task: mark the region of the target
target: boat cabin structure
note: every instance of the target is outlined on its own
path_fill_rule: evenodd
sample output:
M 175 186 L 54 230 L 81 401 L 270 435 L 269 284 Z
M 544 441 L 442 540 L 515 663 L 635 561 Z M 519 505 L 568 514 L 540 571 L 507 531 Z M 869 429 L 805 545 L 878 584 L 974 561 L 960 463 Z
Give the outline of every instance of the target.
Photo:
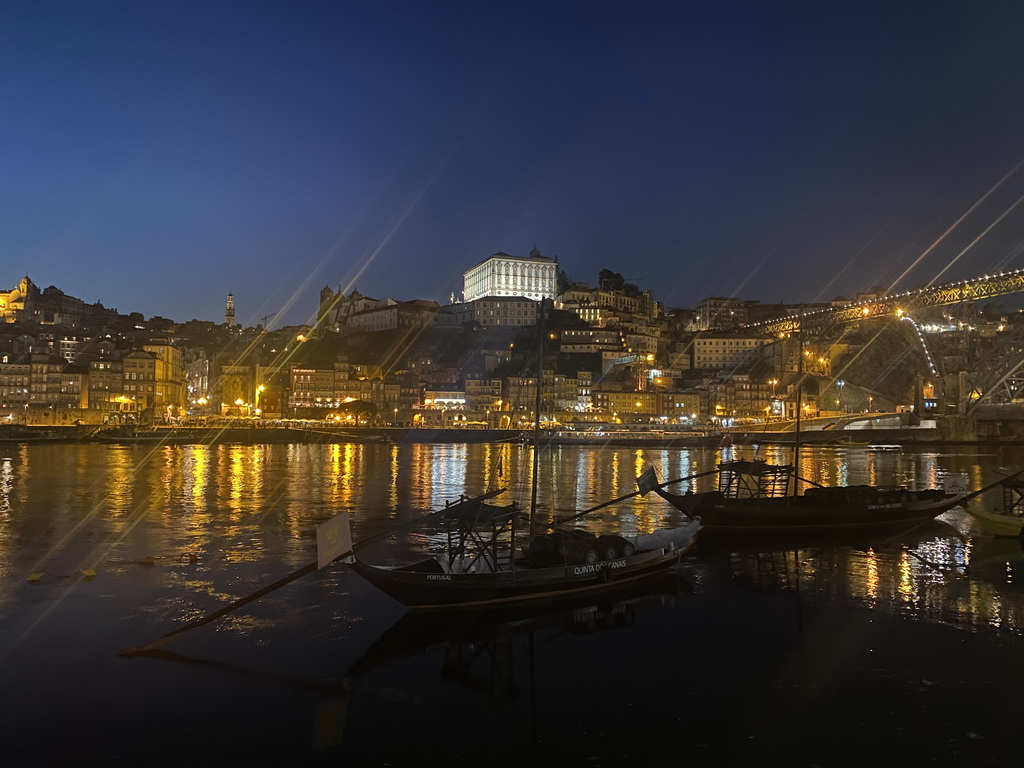
M 482 502 L 478 503 L 460 502 L 443 509 L 442 515 L 447 541 L 446 561 L 447 565 L 446 572 L 452 573 L 509 571 L 515 568 L 515 544 L 522 512 L 521 508 L 514 502 L 509 505 L 494 505 Z
M 788 465 L 771 465 L 764 461 L 752 460 L 739 460 L 720 463 L 718 469 L 718 489 L 723 497 L 731 499 L 755 499 L 780 498 L 788 495 L 790 480 L 794 469 Z

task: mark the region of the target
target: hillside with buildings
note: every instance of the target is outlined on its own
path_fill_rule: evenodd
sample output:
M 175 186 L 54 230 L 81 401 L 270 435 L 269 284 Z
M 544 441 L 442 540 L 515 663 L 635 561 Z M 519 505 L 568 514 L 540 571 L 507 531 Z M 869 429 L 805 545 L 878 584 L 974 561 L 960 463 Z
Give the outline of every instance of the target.
M 541 374 L 543 418 L 557 423 L 628 422 L 671 425 L 755 423 L 809 414 L 937 406 L 942 381 L 931 353 L 901 326 L 874 319 L 815 336 L 758 332 L 754 323 L 808 311 L 808 306 L 763 305 L 756 301 L 711 296 L 691 309 L 665 309 L 646 289 L 626 283 L 620 274 L 602 269 L 596 286 L 572 281 L 536 248 L 525 258 L 497 252 L 465 272 L 463 294 L 444 306 L 432 301 L 372 297 L 323 287 L 313 324 L 287 328 L 239 327 L 234 320 L 234 297 L 228 293 L 223 323 L 127 315 L 68 296 L 54 286 L 41 290 L 27 276 L 0 296 L 0 422 L 34 425 L 171 423 L 216 419 L 334 419 L 401 425 L 518 427 L 532 420 L 538 370 Z M 938 313 L 932 345 L 940 362 L 964 353 L 963 322 L 954 327 Z M 1001 321 L 979 318 L 971 328 L 979 331 Z M 543 334 L 537 335 L 544 301 Z

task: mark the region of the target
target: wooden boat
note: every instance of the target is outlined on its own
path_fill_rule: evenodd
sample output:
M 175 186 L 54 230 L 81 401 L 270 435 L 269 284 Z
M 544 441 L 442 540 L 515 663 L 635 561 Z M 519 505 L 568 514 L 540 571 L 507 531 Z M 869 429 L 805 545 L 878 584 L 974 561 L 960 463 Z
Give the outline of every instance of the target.
M 968 494 L 959 488 L 912 490 L 905 487 L 886 489 L 870 486 L 824 487 L 799 478 L 812 486 L 799 493 L 790 493 L 796 475 L 791 466 L 772 465 L 762 461 L 723 461 L 718 467 L 718 489 L 709 492 L 677 494 L 667 490 L 650 467 L 637 481 L 642 493 L 654 492 L 689 517 L 701 517 L 704 536 L 726 533 L 771 533 L 800 531 L 841 532 L 906 528 L 929 520 L 983 491 Z
M 357 573 L 412 610 L 473 610 L 535 604 L 612 591 L 636 581 L 664 574 L 691 548 L 701 526 L 698 519 L 677 528 L 631 538 L 616 536 L 597 536 L 581 531 L 556 531 L 530 538 L 519 529 L 523 514 L 518 505 L 492 505 L 486 500 L 500 491 L 448 505 L 434 514 L 440 517 L 446 539 L 443 554 L 401 565 L 373 564 L 356 544 L 349 564 Z
M 983 530 L 996 536 L 1009 537 L 1019 537 L 1024 529 L 1024 481 L 1009 478 L 998 483 L 1002 487 L 1003 497 L 1003 506 L 1001 510 L 975 509 L 965 506 L 965 511 L 979 522 Z
M 1024 529 L 1024 517 L 1017 516 L 1000 511 L 967 509 L 967 513 L 978 521 L 984 530 L 992 535 L 1004 537 L 1019 537 Z

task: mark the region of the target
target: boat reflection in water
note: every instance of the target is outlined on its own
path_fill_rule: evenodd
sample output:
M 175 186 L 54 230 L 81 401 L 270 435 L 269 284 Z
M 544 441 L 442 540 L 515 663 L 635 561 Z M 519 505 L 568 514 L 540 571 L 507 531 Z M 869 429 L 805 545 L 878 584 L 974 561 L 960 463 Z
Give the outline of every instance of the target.
M 699 592 L 704 584 L 725 582 L 764 592 L 789 592 L 805 604 L 845 604 L 938 625 L 1024 637 L 1024 544 L 1020 539 L 966 534 L 960 529 L 971 519 L 965 510 L 955 510 L 912 530 L 891 536 L 881 535 L 831 540 L 826 534 L 793 536 L 788 543 L 772 538 L 770 546 L 737 546 L 726 549 L 708 548 L 689 565 Z
M 645 603 L 658 603 L 677 595 L 692 593 L 692 586 L 679 573 L 668 573 L 618 591 L 559 603 L 545 608 L 531 607 L 510 608 L 479 613 L 437 614 L 411 611 L 407 613 L 376 642 L 367 653 L 354 663 L 347 674 L 350 679 L 357 679 L 374 669 L 409 656 L 417 655 L 433 647 L 457 648 L 530 632 L 549 631 L 556 635 L 566 633 L 586 635 L 599 631 L 631 626 Z
M 1024 551 L 1000 551 L 987 563 L 980 540 L 960 536 L 949 521 L 934 521 L 909 534 L 866 541 L 863 545 L 733 550 L 686 557 L 683 583 L 648 596 L 530 616 L 507 614 L 489 621 L 473 615 L 455 621 L 408 613 L 348 670 L 350 696 L 341 754 L 356 754 L 356 764 L 410 764 L 443 733 L 444 748 L 463 755 L 500 753 L 496 763 L 616 765 L 652 761 L 678 747 L 692 751 L 691 765 L 855 765 L 844 752 L 857 739 L 884 755 L 883 764 L 982 764 L 1006 747 L 1006 738 L 978 724 L 978 713 L 992 713 L 991 702 L 1014 691 L 1014 681 L 994 674 L 1017 655 L 1023 644 L 1024 597 L 1011 572 L 1024 561 Z M 379 721 L 399 724 L 412 746 L 368 739 L 365 734 Z M 955 693 L 968 711 L 948 708 L 941 700 Z M 686 590 L 686 599 L 665 599 Z
M 618 702 L 609 702 L 610 711 L 624 704 L 623 689 L 632 673 L 629 662 L 600 663 L 603 634 L 620 634 L 617 644 L 629 643 L 628 635 L 660 608 L 669 608 L 676 597 L 692 594 L 692 584 L 678 572 L 670 572 L 617 591 L 548 607 L 521 607 L 477 613 L 443 614 L 408 612 L 351 665 L 345 677 L 349 693 L 346 732 L 360 734 L 380 717 L 396 718 L 395 708 L 413 707 L 419 717 L 397 717 L 403 728 L 413 729 L 401 743 L 389 741 L 385 749 L 358 736 L 346 742 L 341 752 L 360 765 L 374 757 L 386 763 L 401 764 L 414 760 L 424 744 L 414 731 L 421 726 L 425 740 L 433 728 L 449 726 L 444 739 L 452 751 L 485 743 L 491 736 L 514 739 L 488 758 L 503 766 L 513 752 L 520 759 L 551 759 L 544 746 L 563 749 L 562 727 L 571 719 L 538 715 L 544 701 L 564 701 L 575 675 L 568 668 L 584 658 L 595 658 L 591 681 L 577 686 L 581 696 L 605 691 Z

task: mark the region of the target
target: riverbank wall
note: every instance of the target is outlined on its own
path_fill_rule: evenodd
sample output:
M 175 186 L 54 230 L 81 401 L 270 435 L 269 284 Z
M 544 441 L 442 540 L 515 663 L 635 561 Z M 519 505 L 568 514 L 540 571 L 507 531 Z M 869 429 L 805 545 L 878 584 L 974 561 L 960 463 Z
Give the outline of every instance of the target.
M 533 433 L 499 429 L 360 427 L 335 430 L 328 427 L 306 428 L 264 426 L 198 427 L 162 427 L 145 430 L 101 429 L 86 426 L 32 427 L 1 425 L 0 444 L 63 442 L 104 442 L 128 445 L 324 443 L 529 443 Z M 934 426 L 800 431 L 799 442 L 808 445 L 918 445 L 943 444 L 1024 445 L 1024 419 L 978 418 L 948 416 L 935 419 Z M 736 444 L 795 444 L 797 433 L 750 430 L 728 430 L 721 436 L 710 435 L 687 438 L 671 433 L 660 436 L 656 433 L 617 434 L 606 439 L 589 435 L 574 439 L 571 434 L 542 432 L 541 443 L 545 445 L 629 445 L 666 447 L 719 447 L 724 436 Z

